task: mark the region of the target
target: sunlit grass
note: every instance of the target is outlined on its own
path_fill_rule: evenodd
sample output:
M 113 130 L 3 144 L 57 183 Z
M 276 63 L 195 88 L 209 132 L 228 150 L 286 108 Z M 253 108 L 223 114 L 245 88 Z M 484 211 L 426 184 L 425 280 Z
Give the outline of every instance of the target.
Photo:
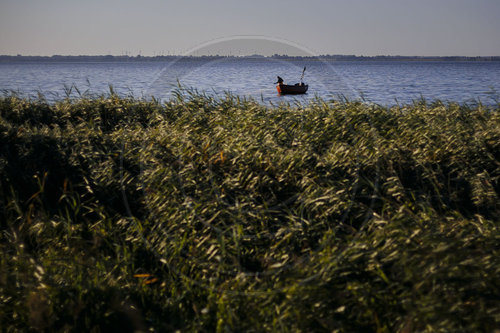
M 164 103 L 109 96 L 63 100 L 54 104 L 12 96 L 0 98 L 0 326 L 3 330 L 50 329 L 112 330 L 253 331 L 375 331 L 380 332 L 491 331 L 500 328 L 500 237 L 500 109 L 422 101 L 391 108 L 357 102 L 315 100 L 306 105 L 283 105 L 271 107 L 230 95 L 220 99 L 180 90 L 171 101 Z

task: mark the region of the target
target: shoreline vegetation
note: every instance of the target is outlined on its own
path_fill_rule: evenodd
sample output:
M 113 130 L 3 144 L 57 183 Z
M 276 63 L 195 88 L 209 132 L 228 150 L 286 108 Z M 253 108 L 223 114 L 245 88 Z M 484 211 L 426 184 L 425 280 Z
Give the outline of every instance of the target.
M 154 56 L 143 56 L 139 55 L 135 56 L 123 55 L 81 55 L 77 56 L 59 55 L 46 56 L 0 55 L 0 63 L 21 62 L 98 62 L 157 61 L 171 61 L 180 59 L 203 60 L 234 59 L 269 59 L 292 60 L 323 61 L 428 61 L 473 62 L 485 62 L 500 61 L 500 56 L 477 56 L 473 57 L 465 56 L 389 56 L 385 55 L 377 56 L 335 55 L 299 56 L 277 55 L 267 56 L 256 55 L 240 56 L 219 55 L 197 56 L 168 55 Z
M 190 91 L 178 91 L 169 102 L 118 97 L 114 94 L 99 97 L 62 100 L 52 104 L 42 98 L 0 97 L 0 325 L 4 331 L 49 330 L 114 331 L 201 331 L 448 332 L 492 332 L 500 328 L 500 106 L 466 105 L 420 100 L 406 105 L 386 107 L 353 101 L 324 101 L 318 98 L 306 104 L 268 106 L 229 94 L 218 99 Z

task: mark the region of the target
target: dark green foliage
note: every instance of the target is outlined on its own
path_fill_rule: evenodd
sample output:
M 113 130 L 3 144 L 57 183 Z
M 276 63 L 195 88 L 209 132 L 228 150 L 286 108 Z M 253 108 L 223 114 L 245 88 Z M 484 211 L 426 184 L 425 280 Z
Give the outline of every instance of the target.
M 419 101 L 411 105 L 389 108 L 354 102 L 326 102 L 318 99 L 306 105 L 268 107 L 229 95 L 218 100 L 191 92 L 165 103 L 110 97 L 62 101 L 54 104 L 11 97 L 0 98 L 0 327 L 7 331 L 34 329 L 96 331 L 120 330 L 197 331 L 273 331 L 378 332 L 493 331 L 500 328 L 500 109 Z

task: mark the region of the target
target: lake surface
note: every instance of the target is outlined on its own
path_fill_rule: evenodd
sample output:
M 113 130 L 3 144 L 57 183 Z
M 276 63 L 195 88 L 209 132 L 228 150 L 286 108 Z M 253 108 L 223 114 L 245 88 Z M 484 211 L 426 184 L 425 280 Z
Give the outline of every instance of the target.
M 120 95 L 150 98 L 150 96 L 165 100 L 171 97 L 179 82 L 184 87 L 190 87 L 209 94 L 224 96 L 225 92 L 254 98 L 265 103 L 275 103 L 298 100 L 306 101 L 317 96 L 327 99 L 343 96 L 353 99 L 362 98 L 366 101 L 387 105 L 410 102 L 421 97 L 431 101 L 436 99 L 469 103 L 479 100 L 485 104 L 496 104 L 499 99 L 500 87 L 500 62 L 390 61 L 328 61 L 282 60 L 270 58 L 222 58 L 215 60 L 183 58 L 176 60 L 159 62 L 147 61 L 113 62 L 22 62 L 0 63 L 0 89 L 4 94 L 13 91 L 25 96 L 35 96 L 40 92 L 52 101 L 64 98 L 68 93 L 75 98 L 79 93 L 72 86 L 77 88 L 81 94 L 108 94 L 111 86 Z M 304 80 L 309 86 L 308 94 L 303 96 L 279 96 L 275 88 L 276 76 L 282 76 L 288 84 L 298 83 L 303 66 L 307 66 Z

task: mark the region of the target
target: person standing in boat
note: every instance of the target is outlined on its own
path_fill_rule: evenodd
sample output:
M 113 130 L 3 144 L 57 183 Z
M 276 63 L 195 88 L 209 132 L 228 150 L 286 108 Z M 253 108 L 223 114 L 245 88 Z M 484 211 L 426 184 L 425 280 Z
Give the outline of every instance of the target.
M 278 81 L 274 84 L 280 84 L 280 85 L 284 84 L 284 80 L 279 76 L 277 76 Z

